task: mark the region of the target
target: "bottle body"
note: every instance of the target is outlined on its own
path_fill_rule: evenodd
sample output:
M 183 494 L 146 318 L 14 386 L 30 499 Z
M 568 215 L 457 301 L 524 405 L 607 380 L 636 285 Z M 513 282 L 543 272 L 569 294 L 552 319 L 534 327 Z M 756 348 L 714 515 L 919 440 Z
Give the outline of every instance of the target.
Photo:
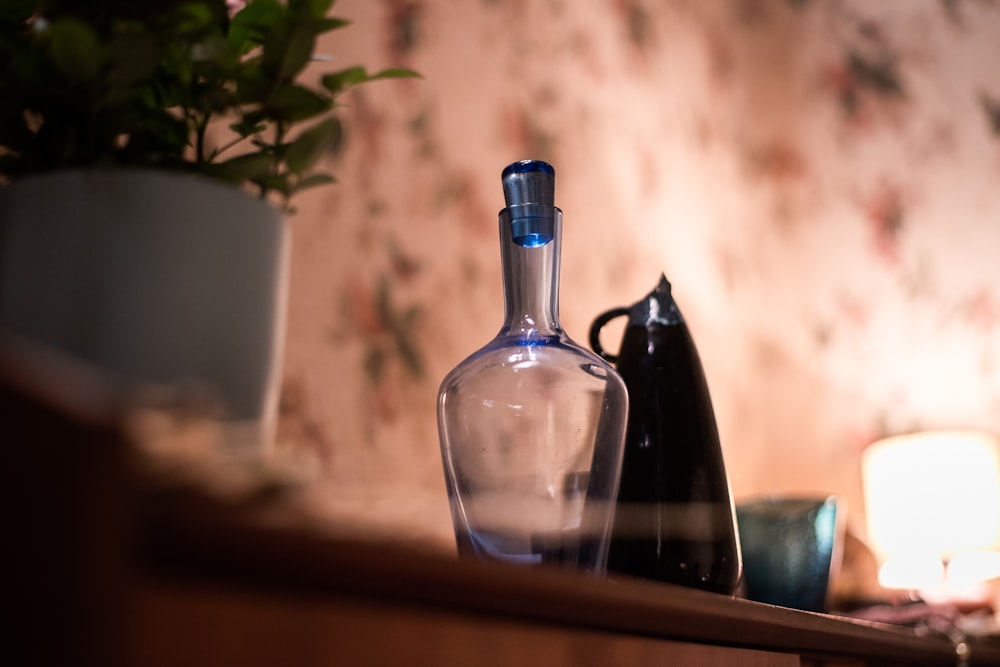
M 443 462 L 459 554 L 526 564 L 564 564 L 601 574 L 605 567 L 620 470 L 627 415 L 627 390 L 619 374 L 604 360 L 573 342 L 558 323 L 558 275 L 562 212 L 547 204 L 526 208 L 510 204 L 499 214 L 506 310 L 504 324 L 495 338 L 452 370 L 442 382 L 438 400 L 438 422 Z
M 575 564 L 598 573 L 604 568 L 621 459 L 621 438 L 626 415 L 620 401 L 614 401 L 620 381 L 614 371 L 569 341 L 552 340 L 527 343 L 500 336 L 456 368 L 443 382 L 439 410 L 442 451 L 459 553 L 526 564 L 558 563 Z
M 665 278 L 648 298 L 629 309 L 617 309 L 598 318 L 590 338 L 602 356 L 613 358 L 627 385 L 630 398 L 628 426 L 615 523 L 609 553 L 608 570 L 729 595 L 735 594 L 741 575 L 741 556 L 734 509 L 710 396 L 698 353 L 687 327 L 670 294 L 670 287 Z M 596 333 L 610 318 L 626 314 L 630 315 L 618 356 L 601 351 Z

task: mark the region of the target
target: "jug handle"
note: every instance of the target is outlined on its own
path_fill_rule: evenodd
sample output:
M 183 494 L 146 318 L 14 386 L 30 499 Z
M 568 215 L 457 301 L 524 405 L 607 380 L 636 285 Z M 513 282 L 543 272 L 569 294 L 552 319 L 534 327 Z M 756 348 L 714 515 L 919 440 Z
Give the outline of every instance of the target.
M 609 362 L 614 363 L 618 360 L 618 356 L 607 351 L 602 345 L 600 341 L 600 331 L 609 321 L 616 318 L 630 313 L 629 308 L 622 307 L 612 309 L 601 314 L 594 320 L 590 328 L 589 335 L 589 342 L 592 349 L 601 357 Z

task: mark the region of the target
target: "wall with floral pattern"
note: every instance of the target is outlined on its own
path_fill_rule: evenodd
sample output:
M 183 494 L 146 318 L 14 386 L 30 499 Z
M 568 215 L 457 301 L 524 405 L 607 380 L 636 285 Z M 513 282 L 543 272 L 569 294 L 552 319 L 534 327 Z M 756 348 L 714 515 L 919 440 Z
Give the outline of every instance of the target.
M 279 447 L 309 456 L 324 473 L 335 510 L 370 525 L 450 547 L 451 529 L 437 440 L 434 396 L 447 370 L 497 333 L 502 307 L 496 215 L 502 204 L 500 172 L 507 163 L 528 157 L 548 160 L 557 169 L 557 200 L 565 215 L 561 303 L 563 324 L 581 342 L 593 317 L 609 307 L 630 304 L 650 290 L 664 271 L 695 338 L 709 379 L 734 494 L 739 498 L 770 492 L 836 493 L 847 499 L 852 525 L 861 525 L 859 452 L 878 435 L 939 426 L 977 426 L 1000 432 L 1000 5 L 989 0 L 922 0 L 875 3 L 845 0 L 340 0 L 333 9 L 354 23 L 323 46 L 341 64 L 414 67 L 424 78 L 373 83 L 344 98 L 345 138 L 329 162 L 339 183 L 303 196 L 292 224 L 295 242 Z

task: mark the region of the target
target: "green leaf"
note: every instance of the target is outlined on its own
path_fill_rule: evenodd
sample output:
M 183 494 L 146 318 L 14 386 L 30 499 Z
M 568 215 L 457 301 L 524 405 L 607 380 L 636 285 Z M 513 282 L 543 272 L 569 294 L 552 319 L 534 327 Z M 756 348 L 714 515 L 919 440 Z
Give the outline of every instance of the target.
M 225 71 L 236 67 L 237 55 L 228 41 L 222 35 L 208 35 L 192 44 L 188 52 L 191 61 L 196 65 L 212 64 L 215 71 Z
M 244 63 L 236 78 L 237 98 L 241 104 L 264 104 L 270 92 L 271 79 L 260 65 L 258 61 L 250 60 Z
M 231 45 L 241 53 L 246 53 L 263 42 L 267 34 L 269 27 L 275 25 L 284 20 L 286 11 L 284 6 L 276 0 L 255 0 L 245 5 L 233 18 L 231 22 L 228 37 Z
M 296 77 L 310 61 L 314 52 L 316 33 L 303 24 L 297 23 L 289 26 L 276 26 L 269 32 L 263 45 L 264 53 L 263 65 L 280 81 L 288 81 Z
M 261 153 L 248 153 L 223 162 L 214 164 L 208 166 L 209 173 L 225 180 L 236 183 L 247 181 L 255 181 L 264 179 L 268 174 L 274 163 L 274 159 L 269 155 Z
M 109 45 L 110 65 L 108 80 L 111 90 L 108 96 L 117 99 L 124 99 L 135 93 L 134 86 L 152 75 L 159 63 L 162 54 L 153 36 L 144 30 L 134 30 L 114 35 Z
M 232 20 L 232 26 L 246 27 L 251 26 L 260 29 L 265 29 L 283 19 L 288 13 L 285 3 L 278 0 L 253 0 L 244 5 Z
M 321 80 L 322 86 L 332 93 L 336 94 L 352 86 L 363 82 L 367 80 L 367 74 L 364 68 L 359 66 L 355 66 L 329 74 L 323 76 Z
M 177 8 L 174 14 L 174 24 L 173 29 L 178 35 L 197 36 L 209 31 L 215 26 L 216 16 L 211 6 L 203 2 L 186 2 Z
M 280 89 L 269 99 L 264 108 L 265 113 L 280 121 L 293 122 L 306 120 L 332 108 L 332 100 L 305 87 L 294 85 L 288 85 Z
M 316 23 L 316 28 L 317 34 L 322 34 L 349 26 L 351 22 L 345 19 L 332 17 L 320 19 Z
M 73 18 L 62 18 L 53 22 L 47 32 L 49 55 L 55 67 L 71 79 L 90 82 L 96 79 L 100 68 L 99 40 L 96 34 L 88 24 Z
M 332 175 L 324 173 L 317 173 L 309 176 L 298 181 L 293 189 L 292 194 L 300 192 L 304 190 L 320 186 L 334 183 L 336 181 Z
M 240 136 L 244 138 L 264 132 L 267 128 L 266 124 L 248 115 L 243 118 L 238 122 L 230 125 L 229 128 Z
M 130 132 L 125 144 L 120 151 L 130 162 L 143 164 L 165 161 L 169 162 L 178 159 L 189 142 L 187 124 L 164 110 L 155 108 L 142 112 L 135 112 L 126 117 L 119 118 L 117 130 Z
M 417 72 L 406 68 L 388 68 L 371 75 L 369 75 L 363 67 L 355 66 L 323 76 L 321 80 L 322 86 L 332 93 L 337 94 L 350 88 L 366 82 L 383 79 L 416 78 L 421 78 Z
M 212 114 L 225 114 L 235 106 L 235 95 L 230 91 L 202 83 L 198 83 L 193 87 L 192 94 L 193 105 L 196 112 Z
M 289 171 L 295 174 L 300 174 L 312 167 L 327 150 L 341 137 L 342 131 L 340 123 L 335 119 L 330 118 L 320 122 L 304 132 L 293 142 L 287 147 L 284 158 Z
M 367 80 L 371 81 L 383 79 L 420 78 L 423 77 L 417 72 L 407 68 L 387 68 L 376 73 L 376 74 L 369 76 Z
M 274 191 L 280 194 L 287 199 L 291 196 L 292 189 L 288 176 L 284 174 L 270 174 L 255 180 L 261 187 L 263 191 Z

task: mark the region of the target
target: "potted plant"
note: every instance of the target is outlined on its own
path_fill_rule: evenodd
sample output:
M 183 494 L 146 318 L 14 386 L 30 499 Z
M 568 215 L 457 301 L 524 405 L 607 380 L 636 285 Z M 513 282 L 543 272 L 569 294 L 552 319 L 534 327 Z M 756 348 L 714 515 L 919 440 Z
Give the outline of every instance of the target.
M 230 424 L 257 442 L 266 437 L 274 413 L 282 338 L 288 243 L 285 215 L 295 194 L 333 179 L 313 169 L 322 155 L 339 139 L 341 128 L 332 112 L 340 92 L 375 79 L 415 75 L 408 70 L 392 69 L 369 75 L 362 67 L 330 69 L 311 87 L 299 76 L 313 60 L 318 37 L 348 24 L 328 16 L 333 0 L 21 0 L 0 4 L 0 329 L 7 335 L 42 342 L 105 368 L 128 385 L 194 383 L 214 392 Z

